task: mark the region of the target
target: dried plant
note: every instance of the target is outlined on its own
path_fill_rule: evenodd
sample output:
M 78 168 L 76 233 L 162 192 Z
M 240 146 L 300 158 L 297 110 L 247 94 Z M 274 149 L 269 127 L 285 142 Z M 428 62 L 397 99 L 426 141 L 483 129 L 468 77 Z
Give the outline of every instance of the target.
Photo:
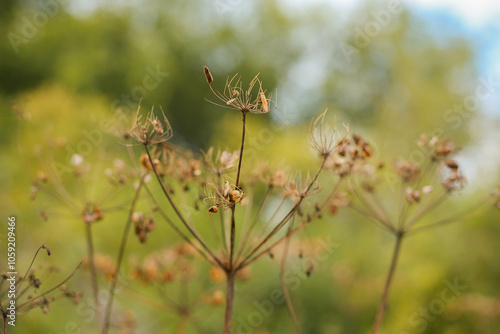
M 84 261 L 84 266 L 90 273 L 90 279 L 93 298 L 96 306 L 96 320 L 97 318 L 100 333 L 105 333 L 109 330 L 114 294 L 130 228 L 135 223 L 137 236 L 143 241 L 152 229 L 152 221 L 137 221 L 137 217 L 133 215 L 147 174 L 139 171 L 138 167 L 128 168 L 122 160 L 114 159 L 112 167 L 104 169 L 104 175 L 109 183 L 109 191 L 93 195 L 92 187 L 97 185 L 88 184 L 88 180 L 93 178 L 92 173 L 101 169 L 95 168 L 77 153 L 71 157 L 71 181 L 77 192 L 73 193 L 68 188 L 68 184 L 64 184 L 56 174 L 52 175 L 47 172 L 40 171 L 33 183 L 31 195 L 32 200 L 38 197 L 41 192 L 63 208 L 61 212 L 41 212 L 41 216 L 46 220 L 54 218 L 83 223 L 88 256 Z M 109 268 L 107 279 L 110 285 L 110 297 L 106 305 L 98 296 L 99 287 L 98 272 L 102 259 L 96 252 L 94 244 L 93 226 L 105 220 L 108 214 L 127 210 L 127 205 L 130 206 L 128 216 L 120 246 L 114 271 Z M 160 143 L 169 136 L 168 130 L 160 129 L 159 120 L 152 114 L 147 116 L 152 128 L 139 128 L 136 121 L 126 138 L 130 137 L 150 143 Z M 127 186 L 132 188 L 133 198 L 120 201 L 117 201 L 117 194 L 122 192 Z M 129 194 L 126 190 L 124 193 Z
M 479 214 L 483 214 L 488 202 L 483 198 L 477 203 L 458 213 L 423 225 L 424 218 L 444 204 L 445 200 L 455 193 L 461 190 L 466 184 L 466 180 L 461 171 L 457 162 L 452 159 L 458 150 L 455 144 L 448 140 L 444 140 L 434 137 L 429 140 L 423 134 L 417 143 L 427 154 L 427 161 L 420 166 L 407 161 L 395 161 L 392 176 L 383 175 L 385 163 L 379 163 L 374 166 L 366 159 L 359 160 L 352 166 L 350 176 L 350 207 L 368 218 L 378 226 L 395 236 L 395 244 L 390 265 L 372 333 L 379 333 L 387 306 L 388 298 L 403 240 L 407 237 L 423 231 L 473 217 Z M 380 190 L 381 179 L 398 181 L 390 184 L 391 188 L 399 182 L 399 191 L 387 193 Z M 354 136 L 352 140 L 346 140 L 347 147 L 355 147 L 361 152 L 364 140 Z M 389 207 L 396 209 L 391 213 L 383 203 L 398 203 L 398 205 Z M 395 197 L 385 198 L 396 193 Z M 364 154 L 366 158 L 372 156 Z
M 242 117 L 242 132 L 239 151 L 215 151 L 212 147 L 199 158 L 192 152 L 175 153 L 181 150 L 162 140 L 156 140 L 154 133 L 170 133 L 171 129 L 167 119 L 163 122 L 167 129 L 150 131 L 155 128 L 154 118 L 151 114 L 143 120 L 138 113 L 133 128 L 129 132 L 131 137 L 144 146 L 146 156 L 140 159 L 142 166 L 155 175 L 163 194 L 172 208 L 175 218 L 171 218 L 159 205 L 152 193 L 151 197 L 164 220 L 190 245 L 205 259 L 224 273 L 226 282 L 224 333 L 231 333 L 235 283 L 237 274 L 287 240 L 313 220 L 337 193 L 339 188 L 335 187 L 323 202 L 317 203 L 312 213 L 305 215 L 301 210 L 305 200 L 319 192 L 319 175 L 323 171 L 328 159 L 336 155 L 344 146 L 344 139 L 338 135 L 338 131 L 329 129 L 324 122 L 324 113 L 311 124 L 310 135 L 312 145 L 318 152 L 321 159 L 319 168 L 313 175 L 303 178 L 298 174 L 288 180 L 283 170 L 269 171 L 253 171 L 246 182 L 242 176 L 247 114 L 267 114 L 276 108 L 271 98 L 262 87 L 262 83 L 256 75 L 250 82 L 247 89 L 244 89 L 240 78 L 236 75 L 226 81 L 222 93 L 213 89 L 214 77 L 206 66 L 204 72 L 211 91 L 221 103 L 211 102 L 221 107 L 238 110 Z M 193 197 L 197 199 L 191 207 L 199 210 L 198 199 L 202 198 L 207 208 L 206 219 L 211 227 L 212 235 L 201 235 L 195 224 L 190 218 L 191 210 L 177 203 L 177 199 L 172 195 L 173 189 L 182 189 L 181 193 L 189 192 L 192 185 L 201 190 Z M 283 200 L 269 220 L 263 219 L 262 213 L 271 195 L 282 196 Z M 267 190 L 260 200 L 255 197 L 255 189 L 263 185 Z M 183 171 L 191 166 L 204 166 L 202 171 L 194 173 Z M 338 173 L 338 183 L 347 175 Z M 181 167 L 173 170 L 168 166 L 173 164 Z M 255 202 L 259 203 L 255 214 L 253 208 Z M 285 214 L 280 213 L 283 208 L 288 208 Z M 235 180 L 230 177 L 232 173 L 236 174 Z M 238 214 L 244 208 L 246 213 Z M 189 177 L 180 177 L 179 172 L 184 175 Z
M 191 262 L 200 258 L 210 264 L 210 276 L 213 282 L 209 294 L 198 300 L 190 300 L 186 292 L 181 300 L 162 299 L 160 303 L 135 295 L 139 299 L 174 311 L 181 320 L 176 332 L 183 333 L 187 323 L 197 326 L 199 320 L 195 310 L 201 305 L 224 305 L 223 334 L 231 334 L 236 280 L 248 278 L 249 267 L 261 258 L 281 253 L 279 277 L 287 307 L 295 333 L 302 332 L 285 279 L 285 273 L 294 236 L 323 215 L 324 210 L 335 216 L 340 208 L 348 206 L 367 217 L 377 225 L 395 236 L 396 242 L 373 330 L 374 334 L 378 333 L 384 316 L 402 242 L 408 236 L 482 213 L 483 201 L 467 210 L 424 225 L 424 218 L 443 204 L 445 200 L 465 186 L 466 180 L 454 156 L 458 149 L 451 141 L 422 136 L 418 143 L 427 153 L 427 163 L 418 166 L 408 161 L 396 161 L 390 179 L 379 176 L 387 170 L 386 163 L 372 163 L 373 148 L 362 136 L 349 134 L 349 126 L 342 132 L 326 123 L 326 111 L 311 121 L 309 132 L 309 143 L 318 156 L 318 168 L 312 173 L 291 172 L 284 168 L 270 168 L 268 164 L 253 166 L 243 162 L 248 113 L 264 116 L 276 110 L 276 103 L 264 88 L 257 74 L 245 87 L 238 75 L 226 79 L 222 92 L 214 89 L 215 79 L 208 67 L 204 67 L 205 77 L 216 102 L 207 100 L 218 107 L 239 111 L 241 118 L 241 137 L 235 141 L 235 146 L 225 150 L 212 148 L 198 153 L 183 149 L 171 143 L 173 130 L 163 110 L 158 117 L 153 110 L 143 115 L 139 104 L 134 120 L 126 130 L 117 130 L 131 161 L 132 167 L 119 159 L 103 172 L 111 190 L 92 197 L 85 192 L 73 194 L 56 177 L 40 171 L 32 187 L 33 200 L 41 190 L 66 207 L 65 215 L 83 224 L 88 254 L 83 266 L 89 271 L 99 330 L 103 334 L 114 327 L 125 333 L 133 332 L 136 322 L 133 314 L 125 310 L 118 322 L 112 317 L 113 305 L 120 275 L 124 271 L 125 252 L 131 230 L 141 244 L 146 244 L 159 224 L 167 224 L 181 239 L 182 245 L 152 253 L 142 261 L 132 261 L 131 279 L 160 287 L 159 296 L 168 296 L 169 283 L 178 281 L 187 292 L 187 284 L 197 276 Z M 110 212 L 125 211 L 126 216 L 116 258 L 96 251 L 94 245 L 93 226 L 107 220 Z M 82 180 L 87 178 L 93 168 L 80 156 L 75 154 L 72 158 L 72 181 L 82 190 Z M 398 180 L 399 190 L 391 200 L 380 190 L 383 179 Z M 105 303 L 98 298 L 98 291 L 103 279 L 109 286 L 109 300 Z M 500 190 L 492 193 L 495 206 L 500 209 Z M 47 307 L 46 299 L 38 299 L 31 305 Z M 309 277 L 314 269 L 312 263 L 305 268 L 305 275 Z M 390 212 L 386 202 L 397 203 L 395 212 Z M 116 195 L 122 192 L 126 194 L 124 201 L 116 202 Z M 40 216 L 46 220 L 54 215 L 44 211 Z M 219 288 L 225 280 L 225 295 Z M 36 287 L 37 281 L 34 277 L 30 282 Z M 134 149 L 142 145 L 140 154 Z M 155 177 L 154 185 L 147 183 Z M 145 205 L 138 204 L 142 198 Z
M 0 311 L 3 321 L 3 333 L 7 334 L 7 326 L 9 313 L 12 303 L 14 303 L 16 316 L 22 315 L 36 308 L 40 308 L 45 314 L 51 311 L 50 305 L 54 302 L 62 298 L 68 298 L 74 301 L 75 303 L 79 301 L 82 295 L 82 292 L 73 292 L 67 289 L 65 283 L 69 281 L 80 267 L 81 263 L 75 268 L 71 274 L 55 286 L 44 291 L 42 287 L 43 281 L 39 278 L 43 276 L 35 272 L 32 268 L 40 250 L 45 250 L 50 257 L 51 251 L 48 246 L 42 245 L 37 250 L 24 276 L 11 276 L 8 272 L 0 273 L 1 278 L 0 287 Z M 13 300 L 9 295 L 10 285 L 15 285 L 16 296 Z M 46 268 L 46 276 L 51 273 L 58 270 L 56 268 Z M 1 290 L 6 283 L 5 290 Z M 24 286 L 26 282 L 28 286 Z

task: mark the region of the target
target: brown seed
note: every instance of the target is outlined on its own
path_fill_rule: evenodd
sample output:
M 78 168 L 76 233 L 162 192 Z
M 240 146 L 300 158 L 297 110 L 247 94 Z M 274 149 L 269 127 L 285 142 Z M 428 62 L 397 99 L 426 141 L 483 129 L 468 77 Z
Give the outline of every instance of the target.
M 263 113 L 267 113 L 269 111 L 266 97 L 264 93 L 265 92 L 260 92 L 261 106 L 261 110 Z
M 310 262 L 307 267 L 306 272 L 306 276 L 309 277 L 311 276 L 313 269 L 314 271 L 314 266 L 312 262 Z
M 455 161 L 451 160 L 447 160 L 449 161 L 446 161 L 446 166 L 451 169 L 455 170 L 458 169 L 459 166 L 458 165 Z
M 218 213 L 218 209 L 217 206 L 213 206 L 211 207 L 210 207 L 208 211 L 211 213 Z
M 208 67 L 206 66 L 204 66 L 204 71 L 208 84 L 211 84 L 214 80 L 212 75 Z

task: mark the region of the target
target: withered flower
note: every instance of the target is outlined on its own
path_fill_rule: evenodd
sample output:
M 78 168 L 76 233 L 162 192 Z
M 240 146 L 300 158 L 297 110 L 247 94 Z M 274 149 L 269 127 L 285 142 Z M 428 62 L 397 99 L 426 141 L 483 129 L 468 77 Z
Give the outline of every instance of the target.
M 142 118 L 143 115 L 140 115 L 140 105 L 139 105 L 134 123 L 130 130 L 127 133 L 138 142 L 147 145 L 152 145 L 162 143 L 167 141 L 173 136 L 173 131 L 167 118 L 163 110 L 162 110 L 163 121 L 153 114 L 153 107 L 144 120 Z
M 211 84 L 214 80 L 212 75 L 208 67 L 206 66 L 204 66 L 204 71 L 208 84 Z
M 411 182 L 415 180 L 418 176 L 420 172 L 420 169 L 416 166 L 407 161 L 396 161 L 394 165 L 395 165 L 396 173 L 402 178 L 403 182 Z
M 312 181 L 309 174 L 307 176 L 304 183 L 301 174 L 297 173 L 295 177 L 291 177 L 287 183 L 283 188 L 283 194 L 285 197 L 289 197 L 295 200 L 299 200 L 299 199 L 307 197 L 317 193 L 320 189 L 318 182 L 311 184 Z
M 235 188 L 237 187 L 226 180 L 222 190 L 220 189 L 212 183 L 207 184 L 205 190 L 206 196 L 204 200 L 203 200 L 205 204 L 210 205 L 209 212 L 214 213 L 226 210 L 234 206 L 239 203 L 244 199 L 245 195 L 241 188 Z
M 256 114 L 268 113 L 276 108 L 270 108 L 271 96 L 266 96 L 266 92 L 262 88 L 262 83 L 258 77 L 259 73 L 251 80 L 246 90 L 242 88 L 242 84 L 239 76 L 236 80 L 237 74 L 235 74 L 231 79 L 227 79 L 222 93 L 213 89 L 211 85 L 213 78 L 206 66 L 204 69 L 207 81 L 212 92 L 223 104 L 219 104 L 208 100 L 207 101 L 224 108 L 227 108 L 240 111 L 245 114 L 248 112 Z M 254 90 L 257 86 L 257 94 L 254 94 Z
M 346 130 L 346 134 L 341 138 L 339 132 L 336 128 L 331 129 L 328 124 L 324 122 L 327 109 L 323 113 L 310 123 L 309 136 L 310 145 L 321 155 L 325 157 L 329 156 L 333 153 L 335 149 L 340 149 L 343 143 L 343 139 L 347 136 L 349 132 L 349 128 L 347 125 L 343 124 Z

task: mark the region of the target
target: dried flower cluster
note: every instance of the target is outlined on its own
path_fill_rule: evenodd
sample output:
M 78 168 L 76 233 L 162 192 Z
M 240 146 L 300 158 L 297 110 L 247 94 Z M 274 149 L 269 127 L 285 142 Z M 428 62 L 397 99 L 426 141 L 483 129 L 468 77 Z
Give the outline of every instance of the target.
M 316 266 L 303 249 L 292 242 L 292 237 L 327 212 L 335 216 L 341 207 L 350 207 L 395 236 L 396 242 L 393 258 L 376 319 L 373 333 L 378 333 L 386 308 L 390 286 L 402 240 L 412 234 L 463 219 L 469 212 L 456 214 L 437 220 L 428 219 L 429 214 L 441 206 L 447 198 L 464 187 L 466 180 L 455 158 L 458 148 L 452 141 L 422 135 L 417 143 L 428 157 L 424 164 L 418 165 L 409 160 L 399 160 L 392 163 L 373 162 L 374 147 L 361 135 L 350 135 L 348 125 L 343 125 L 346 133 L 326 124 L 326 111 L 310 122 L 309 142 L 318 159 L 317 169 L 309 173 L 291 172 L 286 168 L 271 168 L 268 163 L 249 167 L 245 160 L 246 117 L 255 117 L 249 114 L 267 115 L 277 108 L 275 102 L 263 87 L 258 74 L 245 87 L 238 75 L 227 79 L 221 92 L 214 88 L 215 79 L 208 67 L 204 67 L 205 78 L 217 102 L 210 102 L 222 108 L 240 111 L 241 117 L 241 139 L 223 150 L 212 148 L 200 153 L 183 149 L 171 143 L 173 130 L 164 112 L 157 116 L 153 110 L 143 115 L 139 107 L 131 126 L 125 131 L 119 131 L 134 167 L 129 167 L 120 159 L 115 159 L 103 173 L 114 191 L 100 199 L 75 197 L 53 177 L 44 172 L 39 172 L 32 188 L 32 199 L 42 190 L 71 209 L 72 217 L 83 223 L 88 254 L 83 266 L 89 269 L 99 331 L 105 334 L 112 325 L 124 333 L 132 332 L 136 325 L 134 314 L 124 312 L 122 324 L 111 318 L 114 297 L 120 271 L 127 271 L 134 282 L 160 288 L 162 293 L 169 296 L 169 288 L 175 282 L 183 286 L 197 283 L 205 275 L 209 283 L 204 294 L 195 302 L 183 300 L 165 302 L 182 321 L 197 322 L 195 311 L 200 300 L 204 307 L 225 305 L 223 334 L 231 334 L 236 280 L 249 279 L 249 266 L 263 257 L 274 257 L 281 253 L 280 278 L 287 309 L 298 334 L 300 330 L 285 280 L 288 252 L 298 252 L 302 275 L 312 276 Z M 132 232 L 144 245 L 158 224 L 167 224 L 182 240 L 182 244 L 151 253 L 140 261 L 133 255 L 128 270 L 122 268 L 128 237 Z M 95 252 L 93 239 L 94 223 L 112 221 L 108 217 L 113 210 L 128 212 L 116 258 Z M 72 157 L 72 174 L 76 180 L 86 177 L 92 169 L 80 155 Z M 104 303 L 97 296 L 103 276 L 109 284 L 110 299 Z M 127 186 L 133 196 L 124 203 L 107 204 Z M 34 304 L 48 311 L 50 299 L 38 298 Z M 27 281 L 36 290 L 41 284 L 37 276 L 31 275 Z M 500 208 L 500 193 L 497 189 L 493 194 L 496 208 Z M 77 300 L 81 296 L 63 290 L 65 296 Z M 198 263 L 201 258 L 211 266 L 205 271 Z M 384 191 L 385 180 L 391 180 L 391 192 Z M 142 152 L 138 154 L 132 146 L 141 146 Z M 387 208 L 385 203 L 398 203 Z M 225 293 L 220 287 L 225 283 Z
M 17 293 L 16 298 L 16 307 L 15 311 L 17 316 L 22 315 L 36 308 L 40 308 L 43 313 L 49 313 L 51 304 L 56 301 L 63 298 L 68 298 L 76 303 L 80 300 L 82 293 L 68 290 L 65 284 L 75 273 L 80 268 L 81 262 L 71 274 L 55 286 L 41 291 L 43 283 L 41 279 L 42 275 L 36 273 L 32 267 L 39 253 L 43 248 L 50 257 L 51 251 L 48 246 L 42 245 L 37 250 L 24 276 L 17 276 L 15 284 Z M 4 272 L 0 274 L 0 285 L 6 289 L 0 292 L 0 311 L 5 324 L 8 312 L 3 306 L 7 307 L 9 303 L 9 286 L 12 284 L 6 280 L 12 279 L 10 273 Z M 44 271 L 51 272 L 58 271 L 57 268 L 49 267 Z M 4 332 L 6 327 L 8 326 L 4 325 Z M 27 282 L 27 286 L 23 285 Z

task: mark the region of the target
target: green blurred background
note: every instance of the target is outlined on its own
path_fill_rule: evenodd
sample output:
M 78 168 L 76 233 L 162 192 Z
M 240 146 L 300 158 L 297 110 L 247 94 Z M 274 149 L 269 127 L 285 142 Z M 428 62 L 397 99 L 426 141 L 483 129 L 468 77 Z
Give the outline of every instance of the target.
M 204 101 L 211 96 L 201 68 L 208 64 L 215 78 L 214 86 L 221 88 L 226 77 L 238 72 L 247 80 L 259 72 L 265 88 L 277 95 L 278 109 L 264 117 L 251 117 L 248 126 L 248 160 L 267 160 L 303 170 L 312 169 L 316 159 L 306 143 L 309 119 L 325 109 L 374 144 L 376 158 L 390 161 L 402 157 L 419 158 L 416 142 L 421 133 L 445 135 L 463 147 L 459 155 L 470 186 L 447 203 L 447 211 L 455 211 L 490 191 L 499 180 L 500 78 L 500 11 L 494 3 L 482 2 L 461 11 L 450 5 L 429 6 L 428 2 L 362 2 L 278 0 L 157 1 L 21 1 L 2 0 L 0 7 L 0 175 L 1 181 L 0 206 L 4 223 L 11 214 L 17 217 L 18 268 L 27 268 L 34 252 L 43 243 L 50 246 L 54 255 L 37 259 L 38 266 L 53 265 L 61 269 L 44 282 L 47 287 L 63 279 L 86 254 L 83 224 L 48 199 L 30 201 L 30 186 L 38 171 L 69 165 L 72 154 L 78 152 L 92 165 L 93 173 L 75 193 L 97 194 L 108 191 L 101 177 L 114 158 L 128 159 L 126 151 L 103 120 L 112 120 L 117 108 L 131 117 L 140 101 L 143 109 L 162 106 L 174 129 L 173 143 L 196 151 L 214 145 L 231 150 L 239 149 L 240 116 Z M 383 329 L 383 333 L 498 333 L 500 326 L 500 228 L 498 212 L 490 211 L 485 215 L 408 239 L 402 253 Z M 303 234 L 304 240 L 329 235 L 338 247 L 292 295 L 304 333 L 368 333 L 373 322 L 394 239 L 346 208 L 337 217 L 324 219 Z M 78 333 L 66 325 L 74 322 L 82 333 L 96 333 L 95 323 L 82 316 L 69 300 L 53 303 L 49 315 L 36 309 L 18 319 L 17 327 L 8 333 Z M 277 260 L 264 259 L 251 269 L 251 279 L 239 284 L 236 305 L 236 323 L 245 322 L 256 309 L 254 301 L 264 301 L 279 284 Z M 119 294 L 116 314 L 130 312 L 136 318 L 136 333 L 174 333 L 179 319 L 171 312 L 139 303 L 132 293 Z M 415 325 L 414 314 L 440 296 L 445 280 L 452 281 L 457 279 L 466 286 L 464 293 L 424 327 Z M 115 257 L 123 224 L 123 213 L 96 226 L 96 247 L 99 252 Z M 166 226 L 158 226 L 145 246 L 132 237 L 126 255 L 140 258 L 180 241 Z M 283 304 L 252 333 L 292 333 L 292 328 Z M 219 333 L 223 306 L 199 315 L 199 324 L 206 333 Z M 81 270 L 67 285 L 90 296 L 89 271 Z M 154 298 L 155 291 L 146 285 L 133 288 Z M 191 290 L 193 295 L 203 294 L 201 277 Z M 2 250 L 7 231 L 4 227 L 0 232 Z M 55 213 L 45 222 L 40 212 Z M 206 275 L 208 268 L 200 263 L 200 276 Z M 195 327 L 187 326 L 186 333 L 196 333 Z M 96 141 L 96 145 L 86 146 L 81 141 Z M 269 133 L 258 132 L 259 128 L 272 129 Z M 7 262 L 1 250 L 2 267 Z

